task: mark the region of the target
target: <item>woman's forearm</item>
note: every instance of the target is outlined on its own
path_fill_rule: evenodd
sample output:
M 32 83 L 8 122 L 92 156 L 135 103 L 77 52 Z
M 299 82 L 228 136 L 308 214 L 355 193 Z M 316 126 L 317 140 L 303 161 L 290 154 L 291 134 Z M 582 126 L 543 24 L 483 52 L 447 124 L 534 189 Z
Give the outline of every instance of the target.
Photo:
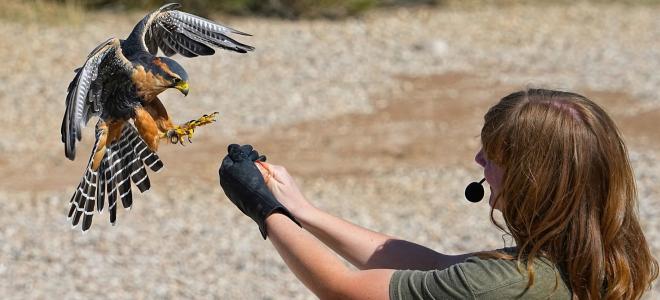
M 320 298 L 345 299 L 388 299 L 388 286 L 393 270 L 383 270 L 353 271 L 349 269 L 328 249 L 312 236 L 298 227 L 287 217 L 277 213 L 267 217 L 268 236 L 274 246 L 287 265 L 304 284 Z
M 336 252 L 362 270 L 380 268 L 425 270 L 443 268 L 463 260 L 465 256 L 454 256 L 444 255 L 422 246 L 401 240 L 360 227 L 321 211 L 311 205 L 300 191 L 293 179 L 284 167 L 261 162 L 256 165 L 261 171 L 269 188 L 280 202 L 302 223 L 303 227 Z
M 302 222 L 303 227 L 332 249 L 361 270 L 385 268 L 390 269 L 414 269 L 418 270 L 441 269 L 462 261 L 467 257 L 466 255 L 454 256 L 442 254 L 417 244 L 397 239 L 387 235 L 372 231 L 331 215 L 315 208 L 306 209 L 305 214 L 299 214 L 298 219 Z

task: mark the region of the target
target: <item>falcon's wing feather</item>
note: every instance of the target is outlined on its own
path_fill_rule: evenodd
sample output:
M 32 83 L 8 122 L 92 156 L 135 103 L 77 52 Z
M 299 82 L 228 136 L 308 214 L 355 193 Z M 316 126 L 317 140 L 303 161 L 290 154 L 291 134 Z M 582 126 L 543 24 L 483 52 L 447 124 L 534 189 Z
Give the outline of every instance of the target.
M 92 116 L 99 116 L 102 112 L 101 94 L 103 88 L 101 79 L 106 75 L 102 72 L 107 68 L 117 70 L 117 66 L 127 67 L 126 64 L 127 60 L 122 55 L 120 49 L 120 41 L 116 38 L 111 38 L 98 46 L 91 52 L 84 64 L 81 68 L 76 69 L 76 75 L 69 85 L 67 92 L 66 107 L 61 129 L 62 141 L 65 145 L 65 153 L 66 157 L 72 160 L 75 158 L 75 147 L 76 139 L 81 141 L 81 135 L 82 129 L 87 123 Z
M 243 44 L 229 37 L 229 34 L 249 35 L 249 34 L 224 26 L 207 19 L 176 10 L 181 5 L 175 4 L 167 4 L 143 19 L 144 25 L 136 27 L 141 38 L 141 47 L 156 56 L 159 47 L 167 57 L 178 53 L 186 57 L 192 57 L 210 55 L 214 54 L 213 46 L 241 53 L 252 51 L 254 47 Z

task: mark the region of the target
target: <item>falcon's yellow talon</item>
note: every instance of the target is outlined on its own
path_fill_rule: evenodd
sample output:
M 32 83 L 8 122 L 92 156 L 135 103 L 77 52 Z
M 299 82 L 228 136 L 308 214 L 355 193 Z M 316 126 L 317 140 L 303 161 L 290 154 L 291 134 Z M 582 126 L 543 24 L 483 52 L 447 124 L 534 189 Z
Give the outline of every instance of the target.
M 192 139 L 196 127 L 201 126 L 215 122 L 215 118 L 219 112 L 215 112 L 209 115 L 205 114 L 197 120 L 191 120 L 180 126 L 177 126 L 169 130 L 161 135 L 162 138 L 169 138 L 171 143 L 174 144 L 178 143 L 183 145 L 183 137 L 186 137 L 190 143 L 192 143 Z

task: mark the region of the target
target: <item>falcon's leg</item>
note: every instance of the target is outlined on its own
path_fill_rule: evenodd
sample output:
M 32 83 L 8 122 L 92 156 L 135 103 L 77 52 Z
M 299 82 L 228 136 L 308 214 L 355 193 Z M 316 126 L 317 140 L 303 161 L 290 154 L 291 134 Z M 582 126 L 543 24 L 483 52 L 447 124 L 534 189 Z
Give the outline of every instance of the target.
M 196 120 L 192 120 L 182 125 L 178 126 L 174 125 L 170 119 L 166 110 L 160 100 L 156 98 L 145 105 L 145 108 L 155 121 L 161 133 L 161 138 L 168 138 L 171 143 L 183 143 L 182 137 L 186 137 L 190 143 L 196 127 L 208 124 L 214 122 L 217 112 L 207 115 L 206 114 Z
M 145 108 L 138 106 L 135 110 L 135 114 L 134 123 L 140 135 L 152 152 L 156 152 L 158 148 L 160 136 L 160 132 L 157 123 L 149 112 Z
M 101 131 L 101 135 L 99 139 L 98 145 L 94 154 L 92 165 L 92 170 L 96 171 L 99 167 L 102 160 L 106 152 L 106 145 L 108 145 L 119 138 L 120 135 L 123 128 L 123 122 L 118 122 L 113 120 L 103 121 L 101 119 L 97 125 L 98 130 Z
M 145 104 L 144 108 L 151 116 L 154 120 L 161 134 L 166 132 L 176 127 L 171 121 L 167 112 L 164 106 L 158 98 L 150 101 Z
M 94 154 L 93 155 L 92 166 L 92 170 L 97 171 L 104 156 L 106 151 L 106 145 L 108 134 L 108 127 L 106 123 L 102 120 L 100 120 L 97 125 L 97 129 L 101 132 L 101 136 L 99 138 L 98 145 Z

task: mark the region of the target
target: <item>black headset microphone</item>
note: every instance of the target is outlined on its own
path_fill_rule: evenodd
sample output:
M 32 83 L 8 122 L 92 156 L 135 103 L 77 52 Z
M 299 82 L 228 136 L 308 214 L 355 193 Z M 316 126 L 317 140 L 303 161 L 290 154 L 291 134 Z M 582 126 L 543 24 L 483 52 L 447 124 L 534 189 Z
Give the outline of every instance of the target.
M 484 189 L 482 185 L 482 184 L 485 180 L 485 178 L 478 182 L 473 182 L 468 185 L 465 190 L 465 196 L 467 200 L 474 203 L 478 202 L 482 200 L 484 195 Z

